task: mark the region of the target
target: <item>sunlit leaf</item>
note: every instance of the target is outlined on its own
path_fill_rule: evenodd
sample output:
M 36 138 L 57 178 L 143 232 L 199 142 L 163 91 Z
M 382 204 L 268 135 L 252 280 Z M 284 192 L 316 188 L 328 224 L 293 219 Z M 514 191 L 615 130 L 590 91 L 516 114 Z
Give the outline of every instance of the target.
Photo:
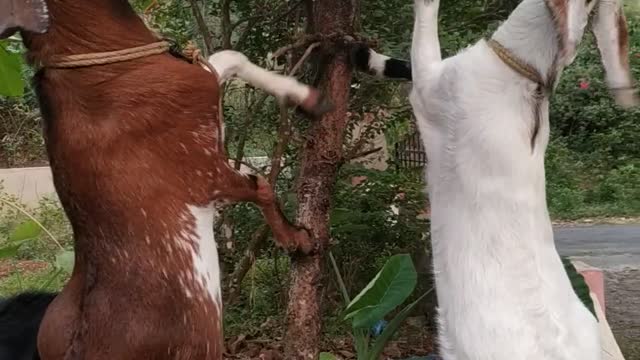
M 351 302 L 347 308 L 345 319 L 353 318 L 353 326 L 356 328 L 367 328 L 372 326 L 379 320 L 383 319 L 385 315 L 401 304 L 408 298 L 415 288 L 417 281 L 417 273 L 410 256 L 406 254 L 401 254 L 393 256 L 389 259 L 382 269 L 370 283 Z
M 6 42 L 0 42 L 0 96 L 9 96 L 18 97 L 23 95 L 25 83 L 22 77 L 22 58 L 19 54 L 8 51 L 6 47 Z
M 34 220 L 29 220 L 24 222 L 19 225 L 13 230 L 9 236 L 9 242 L 13 242 L 34 239 L 38 237 L 41 232 L 41 228 Z
M 337 357 L 334 355 L 330 353 L 323 352 L 319 354 L 319 360 L 337 360 Z
M 30 241 L 32 239 L 24 239 L 26 240 L 22 240 L 8 243 L 1 247 L 0 248 L 0 259 L 4 259 L 16 257 L 17 254 L 22 245 L 26 244 L 25 243 Z

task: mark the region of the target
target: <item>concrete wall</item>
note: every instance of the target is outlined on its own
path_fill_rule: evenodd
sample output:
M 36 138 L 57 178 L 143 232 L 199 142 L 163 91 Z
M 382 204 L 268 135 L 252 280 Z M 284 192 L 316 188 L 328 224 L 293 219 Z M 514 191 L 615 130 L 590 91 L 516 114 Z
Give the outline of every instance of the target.
M 0 169 L 0 183 L 2 183 L 3 191 L 8 194 L 16 197 L 24 204 L 28 206 L 36 206 L 39 200 L 44 197 L 56 197 L 54 185 L 53 184 L 51 171 L 49 167 L 34 167 L 30 168 L 22 168 Z
M 37 206 L 39 201 L 44 197 L 57 197 L 53 183 L 50 167 L 44 167 L 18 168 L 0 169 L 0 188 L 2 188 L 2 192 L 18 198 L 21 203 L 29 207 Z M 252 157 L 245 160 L 256 167 L 261 167 L 270 164 L 268 157 Z M 249 167 L 242 165 L 241 171 L 247 173 L 253 172 Z M 233 167 L 233 161 L 230 162 Z

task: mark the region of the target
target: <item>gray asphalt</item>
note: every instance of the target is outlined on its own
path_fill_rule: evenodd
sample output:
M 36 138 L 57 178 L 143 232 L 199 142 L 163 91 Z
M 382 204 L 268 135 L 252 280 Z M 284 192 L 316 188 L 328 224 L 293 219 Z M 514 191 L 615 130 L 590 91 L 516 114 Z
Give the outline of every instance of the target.
M 562 256 L 570 256 L 584 261 L 591 265 L 609 270 L 615 270 L 627 268 L 640 269 L 640 224 L 635 225 L 596 225 L 561 227 L 554 228 L 554 233 L 557 249 Z

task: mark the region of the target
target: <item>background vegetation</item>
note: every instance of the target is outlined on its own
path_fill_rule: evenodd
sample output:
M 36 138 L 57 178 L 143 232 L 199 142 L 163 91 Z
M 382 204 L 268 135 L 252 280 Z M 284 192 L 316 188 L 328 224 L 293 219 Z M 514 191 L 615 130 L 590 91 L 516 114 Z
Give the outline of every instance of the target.
M 349 107 L 350 127 L 366 124 L 364 137 L 346 136 L 345 149 L 355 157 L 374 134 L 384 132 L 392 157 L 386 171 L 369 170 L 359 165 L 349 164 L 341 169 L 333 199 L 331 218 L 332 250 L 350 295 L 357 293 L 394 253 L 410 253 L 418 265 L 428 259 L 428 222 L 421 172 L 396 167 L 393 151 L 394 145 L 413 132 L 411 114 L 407 99 L 407 84 L 376 80 L 366 75 L 355 75 Z M 547 186 L 550 211 L 555 219 L 574 219 L 587 217 L 640 216 L 640 110 L 624 111 L 615 106 L 605 88 L 602 68 L 591 34 L 587 34 L 576 62 L 564 73 L 551 107 L 552 138 L 547 154 Z M 141 0 L 134 2 L 149 24 L 176 41 L 178 47 L 193 39 L 204 49 L 234 48 L 243 51 L 256 63 L 280 71 L 292 68 L 293 58 L 279 64 L 268 58 L 268 54 L 298 38 L 305 29 L 304 1 L 270 0 Z M 233 340 L 242 335 L 250 338 L 279 337 L 287 297 L 289 258 L 274 249 L 257 210 L 251 206 L 242 204 L 227 209 L 217 228 L 225 274 L 227 311 L 225 320 L 227 333 Z M 247 160 L 249 156 L 272 157 L 279 139 L 283 137 L 281 116 L 276 102 L 259 91 L 234 82 L 227 87 L 225 102 L 226 141 L 230 157 Z M 27 83 L 15 90 L 17 97 L 0 97 L 0 167 L 15 167 L 46 163 L 39 114 L 32 87 Z M 444 1 L 441 6 L 441 42 L 445 55 L 451 55 L 493 30 L 517 4 L 517 0 L 460 0 L 455 3 Z M 408 58 L 413 18 L 411 0 L 367 0 L 360 3 L 359 35 L 375 41 L 382 52 L 402 58 Z M 60 250 L 46 234 L 40 234 L 41 240 L 23 246 L 3 272 L 0 266 L 0 295 L 44 284 L 47 289 L 58 289 L 64 282 L 64 275 L 49 281 Z M 297 204 L 293 190 L 301 146 L 309 123 L 292 112 L 292 129 L 283 152 L 284 166 L 277 179 L 277 188 L 290 217 Z M 29 211 L 68 249 L 71 245 L 70 230 L 56 200 L 49 200 Z M 332 275 L 324 277 L 326 295 L 322 307 L 326 320 L 325 333 L 332 336 L 347 330 L 339 318 L 342 299 Z M 640 78 L 640 11 L 630 5 L 627 10 L 631 43 L 631 65 L 636 78 Z M 0 211 L 0 239 L 6 238 L 27 217 L 5 204 Z M 419 280 L 420 294 L 428 289 L 428 268 L 418 268 Z M 302 78 L 309 83 L 318 59 L 312 59 L 305 66 Z M 23 51 L 18 42 L 8 41 L 2 44 L 12 55 Z M 18 64 L 25 78 L 30 78 L 33 72 L 15 55 L 12 61 Z M 204 17 L 204 25 L 193 20 L 195 9 Z M 428 316 L 431 308 L 428 301 L 421 309 Z M 0 192 L 0 196 L 14 203 L 20 202 Z M 257 170 L 268 172 L 257 164 Z

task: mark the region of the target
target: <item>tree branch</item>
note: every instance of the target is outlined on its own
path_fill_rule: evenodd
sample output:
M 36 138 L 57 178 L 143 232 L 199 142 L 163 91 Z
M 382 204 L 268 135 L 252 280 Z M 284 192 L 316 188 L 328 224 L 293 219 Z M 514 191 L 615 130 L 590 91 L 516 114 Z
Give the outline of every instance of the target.
M 284 46 L 276 50 L 272 55 L 273 58 L 277 58 L 288 52 L 298 49 L 307 47 L 313 43 L 317 42 L 332 41 L 338 43 L 338 42 L 347 43 L 363 43 L 371 45 L 369 46 L 375 45 L 375 42 L 364 39 L 361 37 L 356 37 L 339 32 L 335 32 L 330 34 L 306 34 L 301 36 L 293 43 Z
M 316 34 L 311 35 L 305 35 L 301 36 L 298 40 L 291 44 L 289 44 L 278 49 L 272 54 L 272 58 L 276 58 L 280 57 L 286 53 L 293 50 L 306 47 L 313 43 L 321 40 L 323 36 Z
M 244 156 L 244 151 L 248 137 L 249 133 L 248 129 L 250 128 L 251 123 L 254 119 L 254 117 L 248 114 L 256 114 L 263 106 L 269 94 L 265 92 L 252 106 L 247 108 L 247 114 L 241 128 L 245 131 L 242 133 L 238 143 L 238 147 L 236 150 L 235 162 L 236 161 L 235 167 L 236 171 L 240 169 L 240 165 Z
M 234 47 L 237 48 L 244 42 L 252 28 L 254 28 L 256 24 L 260 23 L 260 20 L 267 18 L 269 14 L 264 14 L 262 15 L 258 15 L 250 16 L 246 18 L 239 20 L 230 27 L 232 31 L 236 29 L 239 25 L 246 22 L 247 26 L 239 36 L 239 38 Z M 265 26 L 269 26 L 275 24 L 290 15 L 294 11 L 302 4 L 304 0 L 303 0 L 296 3 L 286 11 L 265 24 Z M 282 11 L 282 9 L 287 7 L 288 3 L 285 2 L 271 13 L 278 13 Z
M 223 0 L 221 7 L 221 17 L 222 39 L 222 45 L 223 49 L 231 49 L 231 37 L 233 29 L 231 25 L 230 6 L 231 0 Z
M 252 239 L 243 257 L 232 274 L 228 283 L 229 295 L 226 300 L 228 304 L 233 304 L 239 294 L 239 286 L 251 267 L 264 243 L 267 239 L 268 229 L 267 225 L 263 225 L 252 234 Z M 280 119 L 277 140 L 271 159 L 271 168 L 267 177 L 270 184 L 274 188 L 282 169 L 282 159 L 291 137 L 291 125 L 287 108 L 283 103 L 279 103 Z M 315 46 L 311 45 L 287 75 L 293 76 L 306 60 Z
M 210 33 L 206 24 L 205 18 L 201 12 L 196 0 L 189 0 L 193 15 L 195 18 L 199 31 L 203 37 L 204 42 L 206 50 L 208 55 L 212 54 L 214 50 L 214 46 L 213 39 Z
M 227 287 L 228 291 L 228 295 L 225 301 L 227 306 L 235 303 L 240 292 L 240 285 L 253 264 L 258 252 L 264 244 L 268 237 L 269 231 L 267 224 L 262 224 L 252 235 L 251 240 L 243 257 L 238 264 L 235 270 L 230 276 L 230 280 Z
M 310 55 L 313 50 L 322 44 L 319 42 L 317 42 L 310 45 L 302 56 L 295 65 L 290 72 L 289 76 L 294 76 L 304 63 Z

